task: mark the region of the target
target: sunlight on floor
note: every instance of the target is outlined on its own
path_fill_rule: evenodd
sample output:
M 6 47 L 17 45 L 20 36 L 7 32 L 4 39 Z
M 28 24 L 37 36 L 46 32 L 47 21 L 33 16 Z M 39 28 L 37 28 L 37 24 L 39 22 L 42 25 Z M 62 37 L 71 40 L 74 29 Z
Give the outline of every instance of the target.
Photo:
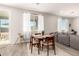
M 0 45 L 10 44 L 10 41 L 8 40 L 2 40 L 1 42 L 0 40 Z

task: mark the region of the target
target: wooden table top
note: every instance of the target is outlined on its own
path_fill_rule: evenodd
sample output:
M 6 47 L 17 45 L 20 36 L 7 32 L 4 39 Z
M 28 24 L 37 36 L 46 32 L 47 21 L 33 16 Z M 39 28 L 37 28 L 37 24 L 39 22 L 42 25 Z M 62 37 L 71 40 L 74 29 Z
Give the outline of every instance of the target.
M 55 35 L 50 35 L 46 34 L 48 35 L 31 35 L 35 38 L 41 39 L 44 38 L 53 36 Z

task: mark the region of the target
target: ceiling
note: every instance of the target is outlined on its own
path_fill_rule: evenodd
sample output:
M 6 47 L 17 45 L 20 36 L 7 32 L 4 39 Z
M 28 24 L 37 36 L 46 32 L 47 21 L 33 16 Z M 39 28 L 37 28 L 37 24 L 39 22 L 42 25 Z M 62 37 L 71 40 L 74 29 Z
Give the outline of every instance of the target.
M 18 3 L 14 4 L 3 4 L 5 5 L 18 8 L 22 8 L 23 9 L 36 11 L 41 12 L 53 14 L 61 16 L 70 17 L 78 17 L 79 15 L 79 3 Z

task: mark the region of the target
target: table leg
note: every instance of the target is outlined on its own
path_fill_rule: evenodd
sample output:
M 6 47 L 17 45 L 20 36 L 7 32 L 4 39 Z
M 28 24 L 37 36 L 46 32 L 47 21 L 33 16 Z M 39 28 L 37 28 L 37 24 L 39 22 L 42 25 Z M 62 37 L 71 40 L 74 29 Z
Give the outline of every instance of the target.
M 38 54 L 40 54 L 40 41 L 39 39 L 38 48 Z
M 49 45 L 47 45 L 47 56 L 49 56 Z

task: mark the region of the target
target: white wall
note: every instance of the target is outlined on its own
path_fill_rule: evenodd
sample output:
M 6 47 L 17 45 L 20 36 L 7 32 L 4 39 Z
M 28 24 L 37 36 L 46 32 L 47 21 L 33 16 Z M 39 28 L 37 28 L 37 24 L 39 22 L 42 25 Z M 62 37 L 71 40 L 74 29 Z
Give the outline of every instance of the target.
M 10 41 L 13 43 L 15 43 L 17 39 L 18 35 L 18 33 L 22 33 L 23 29 L 23 23 L 22 19 L 23 21 L 22 11 L 16 9 L 12 9 L 11 12 L 10 27 L 10 38 L 11 36 Z
M 58 17 L 56 16 L 51 15 L 47 14 L 45 14 L 44 17 L 44 28 L 46 33 L 55 32 L 57 31 L 57 23 Z

